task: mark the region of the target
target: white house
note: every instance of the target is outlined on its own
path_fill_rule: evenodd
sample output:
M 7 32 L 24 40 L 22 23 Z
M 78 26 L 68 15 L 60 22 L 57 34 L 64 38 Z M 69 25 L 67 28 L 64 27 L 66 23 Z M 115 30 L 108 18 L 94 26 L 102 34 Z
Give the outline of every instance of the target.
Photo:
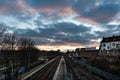
M 107 37 L 105 39 L 103 36 L 103 38 L 100 45 L 100 50 L 103 51 L 107 51 L 111 50 L 120 49 L 120 36 L 115 36 L 111 37 Z
M 100 44 L 99 52 L 99 56 L 101 56 L 101 58 L 105 58 L 109 60 L 111 62 L 120 61 L 120 36 L 113 36 L 111 37 L 103 37 L 103 38 Z

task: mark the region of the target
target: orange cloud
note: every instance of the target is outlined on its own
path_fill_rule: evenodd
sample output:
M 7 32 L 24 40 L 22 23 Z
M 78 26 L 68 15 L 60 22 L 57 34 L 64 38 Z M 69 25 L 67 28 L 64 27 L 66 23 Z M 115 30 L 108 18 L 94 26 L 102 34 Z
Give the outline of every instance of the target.
M 97 43 L 88 44 L 87 46 L 83 46 L 79 44 L 73 43 L 68 43 L 64 44 L 58 44 L 54 45 L 48 44 L 36 45 L 37 48 L 41 50 L 48 50 L 46 51 L 54 50 L 58 50 L 59 49 L 64 52 L 68 50 L 76 50 L 74 49 L 79 48 L 92 47 L 96 47 L 98 49 L 99 48 L 99 44 Z
M 60 49 L 61 51 L 74 50 L 77 48 L 85 47 L 80 45 L 81 44 L 71 43 L 66 43 L 64 44 L 58 44 L 54 45 L 48 44 L 36 45 L 37 48 L 41 50 L 49 50 L 47 51 L 52 50 L 56 50 Z
M 54 12 L 58 13 L 59 16 L 63 16 L 68 14 L 71 13 L 76 14 L 73 9 L 69 6 L 65 6 L 67 7 L 62 8 L 64 7 L 59 7 L 51 8 L 47 7 L 43 8 L 32 8 L 37 11 L 35 12 L 44 12 L 49 13 L 50 12 Z
M 95 25 L 99 25 L 100 23 L 97 22 L 92 20 L 89 18 L 88 18 L 81 16 L 77 16 L 76 19 L 79 20 L 90 23 Z
M 27 6 L 22 0 L 18 0 L 17 4 L 16 5 L 20 8 L 18 9 L 25 10 Z

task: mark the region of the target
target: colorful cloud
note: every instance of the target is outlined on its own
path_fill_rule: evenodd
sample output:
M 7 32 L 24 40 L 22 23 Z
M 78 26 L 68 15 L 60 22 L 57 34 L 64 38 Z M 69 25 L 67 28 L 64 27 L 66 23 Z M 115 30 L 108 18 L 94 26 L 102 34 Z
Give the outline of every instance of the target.
M 53 48 L 57 49 L 59 48 L 63 49 L 63 46 L 67 46 L 66 49 L 70 48 L 70 47 L 74 48 L 79 47 L 99 46 L 100 39 L 104 36 L 120 35 L 120 0 L 71 0 L 1 0 L 0 3 L 0 23 L 2 24 L 6 24 L 8 29 L 12 31 L 16 31 L 18 34 L 23 36 L 30 37 L 34 40 L 36 41 L 36 43 L 42 46 L 51 46 L 53 47 L 48 49 L 53 49 Z

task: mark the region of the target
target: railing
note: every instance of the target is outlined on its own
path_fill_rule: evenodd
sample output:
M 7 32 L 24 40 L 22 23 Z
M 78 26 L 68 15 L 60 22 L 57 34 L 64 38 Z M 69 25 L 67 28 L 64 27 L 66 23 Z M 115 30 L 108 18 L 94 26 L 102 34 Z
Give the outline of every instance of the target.
M 58 56 L 48 62 L 44 65 L 43 65 L 32 72 L 21 79 L 21 80 L 25 80 L 36 73 L 40 70 L 47 65 L 52 62 L 60 56 Z

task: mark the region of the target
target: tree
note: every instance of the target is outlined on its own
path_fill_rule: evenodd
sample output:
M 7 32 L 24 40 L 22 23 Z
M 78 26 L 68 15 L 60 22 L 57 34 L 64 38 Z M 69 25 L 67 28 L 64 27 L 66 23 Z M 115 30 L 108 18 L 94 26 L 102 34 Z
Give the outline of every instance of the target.
M 32 39 L 26 38 L 20 38 L 19 41 L 19 45 L 18 45 L 20 50 L 27 50 L 34 49 L 35 48 L 35 44 L 34 41 L 30 40 Z
M 14 50 L 16 49 L 16 45 L 18 40 L 18 38 L 15 33 L 9 33 L 5 28 L 8 26 L 4 24 L 0 24 L 0 44 L 1 48 L 2 52 L 1 50 L 2 54 L 1 52 L 2 56 L 3 60 L 4 59 L 5 64 L 7 68 L 6 70 L 7 75 L 6 73 L 6 80 L 8 75 L 9 74 L 10 74 L 10 73 L 8 73 L 7 73 L 9 70 L 7 69 L 11 68 L 11 72 L 11 75 L 13 75 L 12 80 L 14 79 Z
M 6 31 L 3 25 L 4 24 L 0 24 L 0 50 L 1 50 L 2 46 L 3 38 L 4 40 L 4 35 Z M 3 65 L 4 61 L 3 59 L 4 59 L 2 54 L 1 51 L 0 52 L 0 65 Z
M 9 65 L 9 61 L 10 59 L 7 52 L 5 52 L 2 50 L 5 45 L 4 43 L 5 37 L 7 32 L 5 28 L 6 28 L 6 25 L 4 24 L 0 24 L 0 56 L 1 60 L 3 60 L 1 64 L 5 66 L 6 67 L 5 76 L 5 80 L 9 79 L 8 78 L 9 70 L 8 71 Z
M 31 57 L 33 49 L 35 49 L 35 45 L 34 41 L 30 40 L 32 39 L 26 38 L 20 38 L 19 41 L 19 49 L 23 51 L 21 55 L 22 58 L 21 61 L 22 66 L 28 65 L 27 66 L 28 71 L 30 69 Z M 33 54 L 32 58 L 34 56 Z
M 14 64 L 15 66 L 15 61 L 19 61 L 14 59 L 16 58 L 15 57 L 16 53 L 15 55 L 16 50 L 19 50 L 23 52 L 20 52 L 20 56 L 17 58 L 15 59 L 21 58 L 21 62 L 19 62 L 25 66 L 26 65 L 28 65 L 27 68 L 30 69 L 30 64 L 34 57 L 35 59 L 36 55 L 37 54 L 31 54 L 35 52 L 32 51 L 37 51 L 36 47 L 35 49 L 35 44 L 33 40 L 32 42 L 32 39 L 22 37 L 18 36 L 15 32 L 11 33 L 9 32 L 5 29 L 6 25 L 2 24 L 0 24 L 0 60 L 3 59 L 5 63 L 3 64 L 7 67 L 6 70 L 6 78 L 4 79 L 8 80 L 8 78 L 7 76 L 11 73 L 11 74 L 10 76 L 12 80 L 14 80 L 15 76 L 14 75 L 15 72 L 14 71 L 16 70 Z M 10 80 L 10 78 L 9 79 Z
M 14 77 L 14 71 L 15 67 L 14 69 L 15 62 L 14 58 L 15 58 L 14 54 L 15 56 L 14 52 L 16 48 L 17 44 L 19 38 L 17 37 L 15 33 L 6 33 L 4 37 L 3 44 L 4 45 L 5 45 L 3 48 L 3 50 L 7 50 L 10 51 L 11 57 L 10 63 L 11 65 L 11 74 L 12 80 L 14 80 L 15 75 Z

